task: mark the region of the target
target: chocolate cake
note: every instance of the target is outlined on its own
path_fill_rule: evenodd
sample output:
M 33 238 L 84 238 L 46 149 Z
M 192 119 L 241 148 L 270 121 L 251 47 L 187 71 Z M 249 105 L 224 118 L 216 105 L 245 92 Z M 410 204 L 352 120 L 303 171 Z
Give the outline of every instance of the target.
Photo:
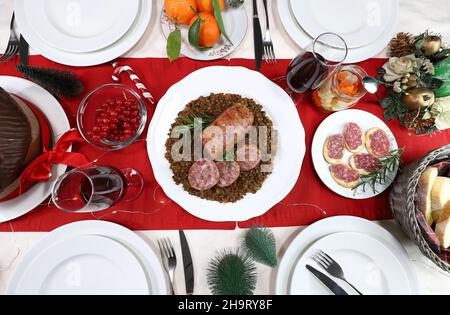
M 0 199 L 4 198 L 13 192 L 19 187 L 18 182 L 18 178 L 26 167 L 42 152 L 41 133 L 39 122 L 33 112 L 24 102 L 0 88 Z

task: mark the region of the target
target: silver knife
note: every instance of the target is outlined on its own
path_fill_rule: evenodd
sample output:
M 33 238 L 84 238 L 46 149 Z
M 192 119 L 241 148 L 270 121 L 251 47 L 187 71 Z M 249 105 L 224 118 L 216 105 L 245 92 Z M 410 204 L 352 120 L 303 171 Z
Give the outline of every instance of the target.
M 186 290 L 186 294 L 189 295 L 193 295 L 194 291 L 194 271 L 192 259 L 191 254 L 187 240 L 184 231 L 179 230 L 179 233 L 181 245 L 183 261 L 185 280 Z
M 333 293 L 336 295 L 348 295 L 348 293 L 343 289 L 334 281 L 329 277 L 313 267 L 309 265 L 306 265 L 306 268 L 322 283 Z
M 257 0 L 253 0 L 253 19 L 254 41 L 255 54 L 256 70 L 260 71 L 263 55 L 263 42 L 261 26 L 258 13 Z

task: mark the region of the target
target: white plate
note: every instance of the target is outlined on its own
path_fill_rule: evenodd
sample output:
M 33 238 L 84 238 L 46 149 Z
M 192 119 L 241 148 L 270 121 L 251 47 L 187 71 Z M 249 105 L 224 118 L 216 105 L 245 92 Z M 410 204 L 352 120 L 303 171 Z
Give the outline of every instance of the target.
M 240 67 L 207 67 L 191 74 L 181 81 L 173 86 L 169 90 L 159 103 L 149 129 L 148 138 L 148 152 L 156 180 L 168 196 L 191 214 L 202 219 L 215 222 L 244 221 L 262 215 L 286 197 L 295 185 L 298 179 L 305 152 L 305 137 L 304 130 L 294 103 L 284 90 L 259 73 Z M 166 150 L 165 146 L 171 126 L 175 120 L 188 103 L 202 96 L 207 96 L 212 93 L 235 93 L 253 99 L 262 106 L 272 120 L 279 134 L 279 148 L 273 164 L 273 172 L 256 194 L 248 194 L 241 200 L 235 203 L 222 204 L 218 202 L 207 201 L 191 195 L 173 181 L 170 165 L 165 156 Z
M 355 217 L 341 216 L 322 220 L 308 227 L 299 234 L 292 242 L 287 249 L 279 265 L 277 274 L 276 285 L 276 295 L 288 295 L 292 278 L 292 273 L 299 260 L 307 249 L 314 243 L 322 238 L 335 233 L 348 232 L 355 232 L 364 234 L 375 238 L 380 241 L 393 252 L 398 253 L 397 257 L 408 275 L 408 281 L 411 291 L 409 294 L 414 295 L 420 294 L 420 287 L 416 272 L 405 250 L 399 242 L 387 231 L 381 227 L 369 221 Z
M 152 13 L 152 0 L 141 0 L 140 4 L 139 13 L 134 23 L 122 38 L 111 45 L 100 50 L 91 52 L 81 53 L 68 52 L 55 48 L 43 41 L 30 24 L 25 13 L 26 12 L 27 0 L 16 0 L 14 8 L 16 16 L 16 21 L 23 35 L 33 49 L 47 58 L 54 61 L 65 65 L 74 66 L 91 66 L 105 63 L 120 57 L 136 45 L 148 27 Z
M 244 7 L 237 8 L 228 8 L 222 12 L 225 28 L 230 39 L 233 44 L 231 44 L 222 36 L 218 44 L 217 44 L 212 48 L 205 51 L 201 51 L 193 47 L 188 40 L 188 34 L 189 28 L 184 26 L 180 27 L 182 35 L 182 45 L 181 54 L 192 59 L 204 61 L 220 59 L 225 57 L 235 51 L 242 42 L 245 37 L 248 27 L 248 18 Z M 169 35 L 175 28 L 174 24 L 170 22 L 163 8 L 161 15 L 161 25 L 165 38 L 167 39 Z
M 23 99 L 31 103 L 45 115 L 51 127 L 55 141 L 66 132 L 70 130 L 70 124 L 66 115 L 63 109 L 57 100 L 47 91 L 41 87 L 29 81 L 20 78 L 4 76 L 0 76 L 0 86 L 8 92 L 18 96 Z M 54 181 L 65 172 L 67 167 L 63 165 L 58 165 L 52 167 L 52 178 L 47 182 L 37 184 L 20 196 L 11 200 L 0 203 L 0 222 L 6 222 L 19 217 L 31 211 L 44 202 L 50 194 Z
M 316 38 L 321 34 L 332 31 L 342 36 L 345 40 L 349 48 L 357 48 L 369 45 L 377 40 L 387 28 L 391 28 L 395 21 L 395 2 L 390 0 L 344 0 L 340 1 L 318 0 L 306 0 L 302 1 L 294 0 L 290 0 L 291 9 L 298 23 L 312 38 Z
M 344 63 L 355 63 L 366 60 L 377 55 L 379 53 L 384 50 L 387 45 L 395 34 L 397 28 L 399 11 L 399 0 L 388 0 L 394 4 L 393 19 L 392 27 L 386 29 L 378 39 L 365 47 L 355 48 L 350 48 L 346 59 Z M 299 46 L 303 48 L 306 47 L 312 43 L 314 39 L 304 31 L 298 23 L 291 11 L 290 0 L 277 0 L 278 10 L 282 24 L 289 35 Z
M 165 275 L 158 258 L 154 251 L 135 233 L 117 224 L 101 221 L 83 221 L 64 226 L 55 230 L 48 234 L 32 248 L 28 252 L 18 265 L 8 284 L 6 294 L 10 295 L 15 294 L 22 276 L 32 262 L 37 257 L 43 252 L 55 245 L 66 240 L 69 240 L 80 236 L 95 235 L 109 238 L 119 243 L 133 253 L 140 263 L 144 270 L 150 294 L 157 295 L 163 295 L 167 294 L 167 289 Z
M 335 134 L 343 133 L 345 124 L 351 122 L 355 122 L 366 132 L 373 128 L 379 128 L 385 131 L 390 139 L 391 143 L 390 151 L 398 149 L 397 141 L 389 128 L 382 120 L 370 113 L 360 110 L 349 109 L 332 114 L 328 118 L 323 121 L 316 131 L 313 141 L 312 150 L 313 163 L 316 171 L 323 183 L 334 192 L 344 197 L 352 199 L 368 199 L 376 196 L 382 193 L 389 188 L 397 174 L 398 168 L 393 172 L 388 175 L 392 178 L 383 184 L 377 184 L 376 189 L 376 193 L 374 193 L 371 187 L 367 186 L 365 192 L 361 187 L 354 191 L 341 186 L 332 178 L 330 171 L 331 164 L 327 163 L 323 155 L 323 147 L 328 137 Z M 346 150 L 342 162 L 349 165 L 351 155 L 353 154 Z M 367 149 L 362 152 L 367 154 Z
M 22 276 L 14 293 L 18 295 L 145 295 L 149 293 L 145 272 L 137 259 L 130 251 L 119 243 L 111 239 L 93 235 L 85 235 L 62 241 L 45 250 L 32 261 Z
M 294 270 L 290 287 L 290 294 L 295 295 L 319 295 L 330 294 L 329 290 L 321 283 L 317 280 L 313 274 L 307 270 L 305 266 L 309 264 L 326 273 L 312 258 L 318 250 L 322 250 L 338 262 L 343 269 L 347 280 L 365 295 L 399 295 L 411 292 L 410 284 L 408 280 L 408 276 L 398 257 L 398 253 L 385 246 L 382 242 L 371 236 L 365 234 L 352 232 L 333 234 L 320 239 L 305 251 Z M 347 293 L 357 295 L 356 291 L 343 281 L 333 278 Z
M 30 25 L 41 38 L 45 42 L 57 49 L 78 53 L 95 51 L 106 47 L 112 44 L 121 38 L 130 28 L 133 24 L 137 16 L 140 5 L 140 0 L 123 1 L 119 0 L 36 0 L 29 3 L 25 8 L 25 13 Z

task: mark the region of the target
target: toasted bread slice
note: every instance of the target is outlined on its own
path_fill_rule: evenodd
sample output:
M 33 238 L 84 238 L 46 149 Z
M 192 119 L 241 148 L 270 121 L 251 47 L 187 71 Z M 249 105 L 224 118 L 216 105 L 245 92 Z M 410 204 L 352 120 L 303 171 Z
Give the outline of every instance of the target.
M 323 154 L 326 161 L 331 164 L 338 164 L 341 162 L 342 158 L 341 158 L 339 159 L 332 158 L 330 155 L 329 146 L 331 139 L 334 136 L 330 136 L 324 143 Z M 345 142 L 343 136 L 342 139 L 342 144 L 343 148 L 342 149 L 342 153 L 344 152 L 345 146 Z M 342 157 L 345 155 L 343 154 L 342 154 Z
M 443 248 L 448 249 L 450 246 L 450 200 L 444 207 L 442 214 L 436 225 L 435 231 Z
M 331 175 L 334 180 L 341 186 L 346 188 L 351 189 L 355 188 L 359 183 L 360 179 L 359 173 L 353 169 L 348 165 L 342 164 L 338 164 L 336 165 L 332 165 L 330 168 Z M 351 181 L 349 181 L 343 180 L 340 176 L 339 177 L 335 171 L 336 168 L 341 168 L 345 170 L 345 172 L 347 172 L 355 179 Z
M 379 158 L 382 158 L 388 155 L 390 150 L 391 144 L 391 143 L 385 131 L 379 128 L 373 128 L 366 133 L 365 139 L 365 143 L 367 151 L 371 154 Z M 389 141 L 387 149 L 381 154 L 377 152 L 375 152 L 372 145 L 372 141 L 371 136 L 378 132 L 378 131 L 382 131 Z
M 431 193 L 431 209 L 434 222 L 436 222 L 439 220 L 445 206 L 450 200 L 450 178 L 444 177 L 437 177 L 433 185 Z
M 357 171 L 362 175 L 368 175 L 373 172 L 380 169 L 379 168 L 378 166 L 377 168 L 372 170 L 368 170 L 363 168 L 358 167 L 357 163 L 356 162 L 356 157 L 360 155 L 365 155 L 363 154 L 355 154 L 351 156 L 350 161 L 350 165 L 353 169 Z M 379 160 L 379 159 L 374 156 L 373 156 L 368 157 L 375 160 L 379 163 L 381 162 Z M 367 156 L 369 156 L 368 153 Z M 378 164 L 380 165 L 382 164 Z
M 352 153 L 358 153 L 362 151 L 364 149 L 366 140 L 366 136 L 364 131 L 361 127 L 354 123 L 354 125 L 358 127 L 361 133 L 361 144 L 358 148 L 354 149 L 351 149 L 348 144 L 347 139 L 345 142 L 346 149 Z M 347 124 L 344 131 L 344 138 L 346 138 Z
M 416 199 L 418 208 L 423 212 L 426 217 L 428 224 L 432 225 L 433 223 L 432 211 L 431 202 L 431 194 L 434 183 L 438 176 L 438 169 L 434 167 L 428 167 L 419 179 L 417 190 L 417 195 Z

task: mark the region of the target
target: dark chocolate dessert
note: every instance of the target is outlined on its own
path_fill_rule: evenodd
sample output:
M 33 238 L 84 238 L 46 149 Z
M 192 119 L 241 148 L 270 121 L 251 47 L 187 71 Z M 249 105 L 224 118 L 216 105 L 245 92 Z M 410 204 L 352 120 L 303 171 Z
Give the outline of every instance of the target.
M 41 134 L 40 125 L 38 120 L 31 109 L 19 99 L 11 95 L 0 87 L 0 199 L 4 198 L 13 192 L 19 187 L 18 182 L 18 178 L 22 172 L 38 155 L 42 153 L 41 142 Z

